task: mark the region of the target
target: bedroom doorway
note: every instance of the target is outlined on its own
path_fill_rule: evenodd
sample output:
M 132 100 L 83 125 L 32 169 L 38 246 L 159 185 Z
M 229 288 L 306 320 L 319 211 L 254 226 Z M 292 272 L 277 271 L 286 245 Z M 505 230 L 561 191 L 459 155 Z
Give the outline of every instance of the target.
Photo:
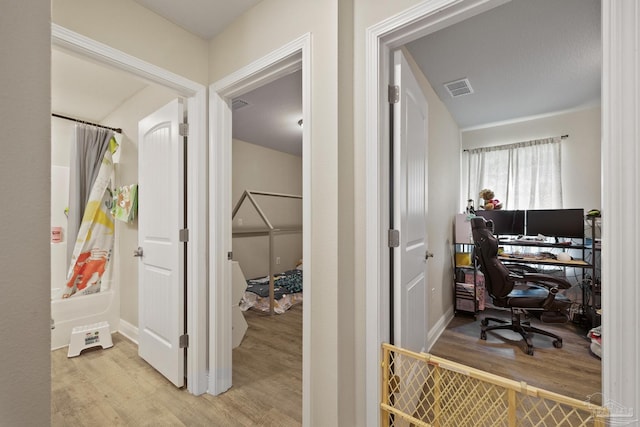
M 228 394 L 240 389 L 246 397 L 254 401 L 258 413 L 277 411 L 280 423 L 287 419 L 293 424 L 302 422 L 302 302 L 303 298 L 302 213 L 302 71 L 298 70 L 239 96 L 232 100 L 232 293 L 232 343 L 233 387 Z M 288 390 L 288 398 L 283 400 L 277 390 Z M 271 389 L 275 393 L 264 393 Z
M 237 304 L 233 296 L 233 270 L 240 270 L 247 279 L 262 275 L 272 262 L 275 272 L 295 270 L 300 261 L 307 270 L 312 262 L 310 251 L 310 157 L 310 79 L 308 58 L 310 46 L 310 35 L 306 34 L 210 86 L 211 134 L 210 164 L 212 172 L 210 186 L 210 219 L 211 229 L 210 264 L 212 284 L 210 305 L 214 314 L 210 319 L 210 393 L 217 395 L 229 389 L 232 383 L 233 312 Z M 289 84 L 299 91 L 298 106 L 280 126 L 297 133 L 299 155 L 269 149 L 234 138 L 241 136 L 234 129 L 234 103 L 239 117 L 243 110 L 248 113 L 253 106 L 242 96 L 259 93 L 272 85 Z M 274 213 L 274 209 L 259 207 L 263 214 L 257 213 L 252 198 L 258 206 L 270 204 L 265 199 L 278 198 L 276 204 L 287 203 L 290 207 L 284 210 L 285 218 L 292 213 L 288 210 L 297 209 L 301 222 L 301 237 L 294 237 L 300 228 L 294 226 L 292 232 L 284 237 L 299 241 L 292 245 L 295 249 L 289 252 L 273 248 L 271 258 L 260 256 L 262 265 L 251 266 L 246 255 L 234 252 L 257 251 L 268 252 L 268 243 L 264 242 L 259 245 L 236 243 L 233 238 L 234 228 L 255 225 L 265 225 L 264 218 L 275 227 L 282 228 L 282 216 Z M 302 325 L 301 329 L 302 371 L 295 375 L 301 378 L 302 418 L 307 419 L 309 392 L 309 367 L 310 295 L 306 295 L 301 304 L 295 304 L 285 314 L 265 315 L 260 321 L 292 318 L 295 311 L 301 311 Z M 267 191 L 246 187 L 251 180 L 255 183 L 257 168 L 266 168 L 268 178 L 281 182 L 292 181 L 281 171 L 270 170 L 266 155 L 273 155 L 279 165 L 298 163 L 291 170 L 298 170 L 295 187 L 269 187 Z M 246 190 L 250 191 L 246 210 L 253 211 L 254 218 L 247 217 L 250 213 L 238 213 L 234 220 L 230 214 Z M 234 169 L 239 168 L 243 159 L 253 159 L 247 169 L 251 176 L 237 177 Z M 235 257 L 244 258 L 246 266 L 239 269 L 234 264 Z M 279 103 L 271 94 L 266 96 L 273 107 Z M 310 287 L 310 278 L 306 275 L 303 286 Z M 267 183 L 258 181 L 261 186 Z

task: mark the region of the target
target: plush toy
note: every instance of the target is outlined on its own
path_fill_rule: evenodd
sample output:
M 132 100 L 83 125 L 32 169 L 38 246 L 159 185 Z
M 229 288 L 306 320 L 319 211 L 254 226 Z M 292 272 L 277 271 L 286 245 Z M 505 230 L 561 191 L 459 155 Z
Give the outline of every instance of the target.
M 502 204 L 499 200 L 494 198 L 494 192 L 489 189 L 482 189 L 479 194 L 480 198 L 484 200 L 484 206 L 483 204 L 484 209 L 489 210 L 498 210 L 502 208 Z

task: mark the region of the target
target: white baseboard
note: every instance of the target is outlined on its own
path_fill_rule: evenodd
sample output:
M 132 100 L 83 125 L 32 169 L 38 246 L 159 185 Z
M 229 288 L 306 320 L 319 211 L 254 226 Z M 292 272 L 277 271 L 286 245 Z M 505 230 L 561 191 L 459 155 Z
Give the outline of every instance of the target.
M 120 319 L 119 331 L 118 332 L 126 337 L 138 345 L 138 328 L 130 323 L 122 319 Z
M 432 329 L 428 332 L 427 341 L 427 351 L 431 351 L 430 350 L 436 342 L 440 336 L 446 329 L 447 326 L 454 316 L 453 306 L 451 306 L 440 318 L 436 323 Z

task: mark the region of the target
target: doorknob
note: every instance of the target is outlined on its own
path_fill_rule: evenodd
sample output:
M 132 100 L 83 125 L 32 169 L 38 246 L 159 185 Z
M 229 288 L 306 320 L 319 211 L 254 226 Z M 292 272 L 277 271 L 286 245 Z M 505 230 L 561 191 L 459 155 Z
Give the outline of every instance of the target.
M 142 247 L 138 247 L 137 249 L 133 251 L 133 256 L 136 257 L 142 257 L 143 255 L 143 249 Z
M 425 260 L 429 260 L 427 259 L 434 257 L 434 254 L 431 252 L 427 250 L 425 254 Z

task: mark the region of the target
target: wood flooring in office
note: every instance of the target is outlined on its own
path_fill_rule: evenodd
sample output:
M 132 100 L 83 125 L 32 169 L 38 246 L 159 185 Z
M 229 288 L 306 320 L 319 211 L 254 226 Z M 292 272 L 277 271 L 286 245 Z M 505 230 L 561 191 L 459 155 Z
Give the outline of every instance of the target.
M 551 338 L 539 335 L 533 336 L 534 355 L 530 356 L 525 353 L 526 346 L 520 335 L 510 331 L 488 331 L 486 341 L 480 339 L 480 320 L 486 315 L 508 319 L 509 311 L 487 310 L 476 318 L 456 315 L 431 349 L 432 354 L 517 381 L 523 381 L 530 385 L 574 398 L 580 401 L 586 401 L 591 396 L 591 403 L 601 404 L 601 361 L 589 352 L 590 341 L 586 337 L 586 330 L 581 329 L 572 323 L 558 324 L 543 323 L 533 317 L 532 325 L 557 334 L 563 338 L 563 347 L 559 349 L 554 347 Z
M 249 328 L 241 345 L 233 351 L 233 387 L 221 396 L 194 396 L 182 389 L 178 389 L 137 356 L 137 346 L 119 334 L 114 335 L 114 346 L 109 349 L 85 350 L 81 356 L 67 359 L 67 348 L 52 352 L 52 426 L 59 426 L 296 426 L 302 425 L 302 305 L 298 304 L 282 315 L 270 316 L 251 311 L 245 313 Z

